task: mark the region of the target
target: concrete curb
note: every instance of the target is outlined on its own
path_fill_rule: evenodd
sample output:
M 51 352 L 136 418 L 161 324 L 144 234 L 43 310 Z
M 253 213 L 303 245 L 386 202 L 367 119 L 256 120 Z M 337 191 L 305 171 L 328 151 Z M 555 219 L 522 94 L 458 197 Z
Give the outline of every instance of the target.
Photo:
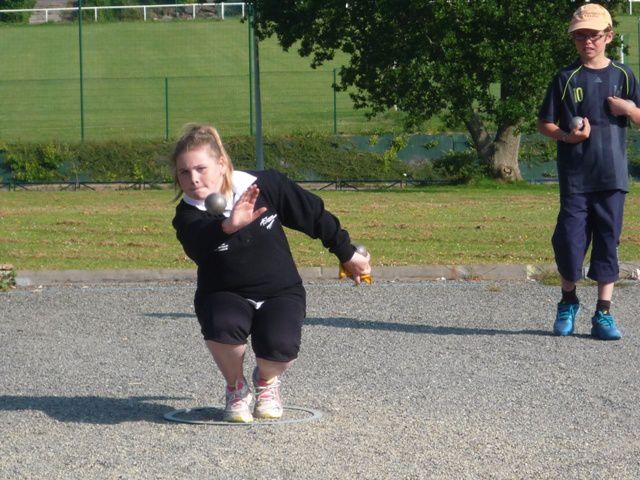
M 546 273 L 555 271 L 555 265 L 505 265 L 465 265 L 455 266 L 451 265 L 433 266 L 403 266 L 375 267 L 373 273 L 374 280 L 396 281 L 405 280 L 409 281 L 430 280 L 519 280 L 536 279 Z M 64 284 L 126 283 L 164 281 L 196 281 L 196 269 L 165 269 L 113 270 L 26 270 L 17 272 L 16 283 L 17 287 Z M 337 280 L 337 267 L 302 267 L 299 271 L 304 281 Z
M 464 280 L 511 281 L 538 280 L 547 275 L 555 275 L 556 269 L 555 264 L 530 264 L 524 265 L 494 264 L 492 265 L 453 265 L 379 266 L 374 268 L 373 273 L 374 280 L 397 281 L 448 280 Z M 64 284 L 129 283 L 170 281 L 196 281 L 196 269 L 149 269 L 127 270 L 110 269 L 112 270 L 31 270 L 17 271 L 16 282 L 17 287 Z M 337 266 L 334 267 L 301 267 L 299 271 L 304 281 L 337 280 Z M 636 280 L 640 279 L 640 261 L 620 263 L 620 280 L 632 279 Z M 587 268 L 582 272 L 586 275 Z

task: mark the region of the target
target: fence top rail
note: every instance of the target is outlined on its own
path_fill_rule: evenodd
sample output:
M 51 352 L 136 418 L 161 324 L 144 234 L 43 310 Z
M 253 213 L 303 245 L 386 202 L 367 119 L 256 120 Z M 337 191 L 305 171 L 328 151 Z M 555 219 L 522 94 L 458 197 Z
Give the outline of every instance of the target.
M 228 6 L 241 6 L 245 4 L 245 2 L 219 2 L 217 3 L 204 4 L 202 3 L 174 4 L 150 5 L 133 5 L 111 6 L 85 6 L 81 7 L 81 10 L 88 10 L 92 11 L 96 10 L 119 9 L 141 9 L 164 8 L 178 7 L 211 6 L 219 5 Z M 50 8 L 20 9 L 0 9 L 0 13 L 14 13 L 35 12 L 58 11 L 77 11 L 79 7 L 52 7 Z

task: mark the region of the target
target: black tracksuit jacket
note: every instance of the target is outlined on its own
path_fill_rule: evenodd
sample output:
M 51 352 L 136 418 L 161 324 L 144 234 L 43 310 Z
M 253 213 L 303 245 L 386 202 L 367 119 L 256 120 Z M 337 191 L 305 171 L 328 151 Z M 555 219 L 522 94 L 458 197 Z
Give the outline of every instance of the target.
M 260 193 L 256 203 L 256 208 L 267 206 L 267 211 L 253 222 L 231 235 L 224 234 L 221 225 L 225 218 L 222 214 L 214 216 L 182 201 L 177 205 L 173 225 L 186 254 L 198 265 L 198 292 L 203 293 L 219 291 L 229 291 L 254 300 L 261 300 L 300 288 L 302 281 L 294 262 L 283 226 L 303 232 L 313 238 L 319 238 L 325 247 L 337 257 L 340 262 L 346 262 L 352 257 L 354 250 L 347 232 L 341 228 L 339 220 L 325 209 L 321 198 L 305 190 L 275 170 L 246 172 L 256 177 Z

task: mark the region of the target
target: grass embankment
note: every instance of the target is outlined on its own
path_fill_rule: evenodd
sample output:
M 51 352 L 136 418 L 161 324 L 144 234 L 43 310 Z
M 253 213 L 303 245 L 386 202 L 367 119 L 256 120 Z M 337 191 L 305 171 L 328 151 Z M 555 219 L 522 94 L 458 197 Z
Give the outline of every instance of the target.
M 553 263 L 550 239 L 557 213 L 558 193 L 556 185 L 486 186 L 475 187 L 445 187 L 384 191 L 325 191 L 317 192 L 325 201 L 328 209 L 337 215 L 354 240 L 368 245 L 375 266 L 436 264 Z M 174 207 L 172 190 L 94 192 L 88 191 L 46 192 L 30 191 L 0 192 L 0 263 L 12 263 L 16 269 L 105 269 L 190 268 L 192 264 L 182 251 L 171 226 Z M 622 261 L 640 260 L 640 194 L 635 184 L 627 200 L 624 229 L 619 254 Z M 336 260 L 318 242 L 296 232 L 289 232 L 290 243 L 299 266 L 335 265 Z
M 226 135 L 249 135 L 251 96 L 247 24 L 234 19 L 222 21 L 200 21 L 87 23 L 83 26 L 82 45 L 83 88 L 81 89 L 78 24 L 16 25 L 0 25 L 0 63 L 3 74 L 0 80 L 0 102 L 3 106 L 0 122 L 0 139 L 6 141 L 78 141 L 81 136 L 81 98 L 83 103 L 85 140 L 98 140 L 132 138 L 164 138 L 167 131 L 172 138 L 186 122 L 212 122 Z M 334 122 L 333 71 L 346 61 L 344 54 L 316 69 L 310 68 L 310 58 L 301 58 L 294 49 L 285 53 L 273 38 L 260 43 L 263 129 L 269 135 L 307 131 L 333 133 Z M 394 131 L 400 124 L 399 115 L 391 112 L 370 122 L 361 111 L 355 111 L 348 93 L 339 92 L 336 97 L 336 117 L 339 133 Z

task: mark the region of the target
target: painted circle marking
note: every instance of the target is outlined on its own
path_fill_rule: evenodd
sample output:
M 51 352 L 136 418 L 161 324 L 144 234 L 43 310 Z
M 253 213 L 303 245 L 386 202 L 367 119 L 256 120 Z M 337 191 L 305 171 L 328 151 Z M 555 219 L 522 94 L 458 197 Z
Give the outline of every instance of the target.
M 224 406 L 201 406 L 175 410 L 164 414 L 164 419 L 169 421 L 181 423 L 207 425 L 240 426 L 280 425 L 287 424 L 304 423 L 318 420 L 324 416 L 321 411 L 309 408 L 294 406 L 284 406 L 283 411 L 292 414 L 303 414 L 303 416 L 296 418 L 289 418 L 274 420 L 255 420 L 250 423 L 228 422 L 221 419 L 224 410 Z

